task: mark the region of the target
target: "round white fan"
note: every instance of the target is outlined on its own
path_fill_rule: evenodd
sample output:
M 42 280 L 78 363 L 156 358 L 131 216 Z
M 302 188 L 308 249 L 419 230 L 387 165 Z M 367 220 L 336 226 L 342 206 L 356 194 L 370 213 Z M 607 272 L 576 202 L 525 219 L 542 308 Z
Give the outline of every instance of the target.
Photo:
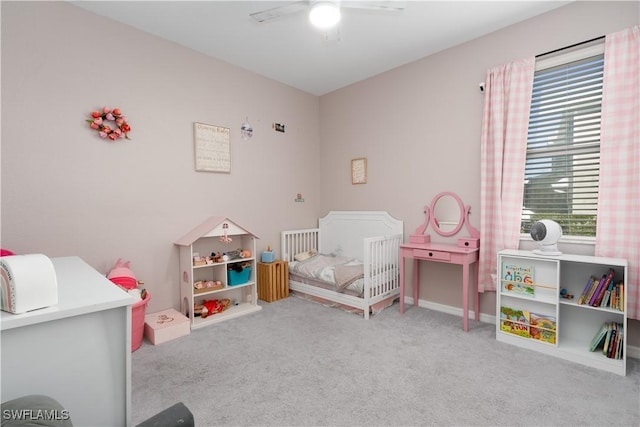
M 331 22 L 334 24 L 339 20 L 340 9 L 344 8 L 351 9 L 363 9 L 386 12 L 402 12 L 405 8 L 405 1 L 401 0 L 370 0 L 350 1 L 328 0 L 304 0 L 302 1 L 290 2 L 286 5 L 249 14 L 255 20 L 262 23 L 272 21 L 288 15 L 296 14 L 302 12 L 311 12 L 312 14 L 317 10 L 324 9 L 332 14 L 334 18 Z
M 550 220 L 541 220 L 536 222 L 532 225 L 530 234 L 534 241 L 538 242 L 540 249 L 532 251 L 535 253 L 540 255 L 555 256 L 563 254 L 558 250 L 557 243 L 562 236 L 562 228 L 557 222 Z

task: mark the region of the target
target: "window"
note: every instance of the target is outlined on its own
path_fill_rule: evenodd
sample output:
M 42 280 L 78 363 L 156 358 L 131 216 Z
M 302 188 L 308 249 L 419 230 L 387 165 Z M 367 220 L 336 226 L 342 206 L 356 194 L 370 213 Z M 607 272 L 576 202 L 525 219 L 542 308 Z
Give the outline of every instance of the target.
M 602 39 L 595 45 L 536 62 L 529 122 L 525 171 L 524 193 L 521 220 L 521 232 L 528 234 L 533 223 L 541 219 L 553 219 L 563 227 L 563 235 L 580 236 L 595 236 L 599 179 L 601 103 L 604 60 Z

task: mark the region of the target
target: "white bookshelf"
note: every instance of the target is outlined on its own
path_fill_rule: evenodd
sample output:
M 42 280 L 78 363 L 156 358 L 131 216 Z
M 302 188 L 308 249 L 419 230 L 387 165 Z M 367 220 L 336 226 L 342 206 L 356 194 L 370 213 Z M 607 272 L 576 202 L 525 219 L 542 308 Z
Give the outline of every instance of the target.
M 621 375 L 626 375 L 627 339 L 627 318 L 626 299 L 627 261 L 623 259 L 564 254 L 557 256 L 543 256 L 530 251 L 512 250 L 505 250 L 498 253 L 498 267 L 499 286 L 497 290 L 496 323 L 496 340 L 503 342 Z M 600 277 L 608 272 L 611 267 L 615 272 L 615 282 L 621 281 L 624 285 L 623 310 L 604 307 L 595 307 L 577 302 L 590 276 Z M 535 313 L 555 320 L 555 342 L 517 335 L 516 332 L 505 331 L 501 325 L 505 318 L 501 310 L 504 306 L 518 313 Z M 621 355 L 619 359 L 610 358 L 603 354 L 601 346 L 594 352 L 590 351 L 590 343 L 604 322 L 613 322 L 622 325 Z M 532 270 L 533 280 L 531 284 L 532 293 L 514 291 L 516 279 L 505 280 L 506 266 L 519 266 Z M 562 298 L 559 292 L 563 289 L 574 297 L 571 299 Z M 552 336 L 553 332 L 549 330 L 545 332 L 547 337 Z M 514 326 L 507 321 L 507 329 Z

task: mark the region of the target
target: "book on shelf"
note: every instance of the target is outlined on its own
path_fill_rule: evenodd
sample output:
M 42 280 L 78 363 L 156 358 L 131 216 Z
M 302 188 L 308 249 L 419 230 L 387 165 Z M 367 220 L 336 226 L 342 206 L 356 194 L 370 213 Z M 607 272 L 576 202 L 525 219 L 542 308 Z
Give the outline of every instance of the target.
M 500 311 L 500 329 L 505 332 L 527 338 L 530 337 L 530 313 L 527 311 L 514 309 L 509 307 L 501 306 Z
M 624 311 L 624 284 L 621 280 L 618 284 L 618 302 L 617 307 L 620 311 Z
M 593 280 L 590 288 L 588 293 L 585 297 L 584 301 L 583 302 L 584 305 L 589 305 L 590 301 L 599 285 L 600 279 L 594 276 L 591 276 Z
M 600 307 L 608 307 L 609 305 L 611 293 L 612 291 L 608 289 L 605 292 L 604 296 L 600 304 Z
M 613 322 L 609 324 L 606 335 L 605 334 L 605 339 L 602 351 L 602 354 L 606 356 L 608 349 L 613 329 L 615 326 L 615 322 L 614 324 Z
M 622 350 L 624 340 L 623 325 L 618 323 L 615 336 L 612 335 L 613 344 L 611 344 L 607 354 L 607 357 L 614 359 L 620 359 L 623 353 Z
M 590 276 L 587 281 L 585 286 L 582 292 L 577 301 L 577 304 L 583 304 L 585 303 L 585 299 L 587 299 L 590 292 L 594 284 L 594 281 L 597 280 L 594 276 Z
M 589 305 L 593 306 L 598 297 L 599 294 L 603 287 L 606 280 L 607 274 L 603 274 L 599 280 L 594 292 L 593 293 L 588 303 L 588 305 Z
M 605 341 L 602 352 L 606 357 L 615 359 L 619 359 L 623 357 L 624 336 L 624 332 L 623 325 L 615 322 L 611 322 Z
M 623 281 L 621 280 L 616 283 L 612 281 L 609 287 L 609 299 L 605 301 L 606 295 L 599 307 L 604 307 L 609 308 L 615 310 L 624 311 L 623 299 L 621 298 L 624 290 L 623 287 Z
M 527 266 L 511 264 L 504 264 L 502 273 L 503 289 L 506 293 L 511 293 L 533 297 L 535 293 L 534 280 L 534 266 Z
M 605 353 L 604 353 L 608 358 L 612 358 L 612 354 L 615 355 L 614 351 L 616 344 L 616 337 L 618 333 L 617 325 L 615 323 L 611 331 L 611 336 L 609 340 L 609 345 L 608 345 Z
M 577 301 L 578 305 L 590 305 L 594 307 L 610 308 L 621 311 L 624 310 L 623 300 L 621 300 L 621 293 L 623 290 L 623 280 L 616 280 L 614 269 L 610 268 L 607 273 L 598 278 L 592 275 L 588 279 Z
M 530 337 L 547 343 L 556 344 L 556 317 L 548 315 L 543 315 L 531 312 L 529 315 L 530 317 Z
M 592 301 L 590 305 L 597 307 L 599 306 L 605 293 L 613 279 L 615 275 L 615 271 L 611 268 L 610 268 L 607 274 L 603 275 L 598 288 Z
M 616 359 L 621 359 L 623 356 L 624 333 L 622 323 L 613 322 L 604 322 L 593 338 L 590 344 L 589 350 L 593 352 L 600 348 L 603 355 L 609 358 Z
M 594 336 L 590 344 L 590 351 L 594 352 L 598 347 L 604 341 L 605 337 L 606 334 L 610 326 L 610 322 L 605 322 Z
M 623 346 L 624 338 L 623 340 L 624 335 L 621 326 L 621 333 L 618 334 L 619 342 L 618 346 L 617 347 L 616 353 L 614 358 L 617 359 L 622 359 L 623 357 Z

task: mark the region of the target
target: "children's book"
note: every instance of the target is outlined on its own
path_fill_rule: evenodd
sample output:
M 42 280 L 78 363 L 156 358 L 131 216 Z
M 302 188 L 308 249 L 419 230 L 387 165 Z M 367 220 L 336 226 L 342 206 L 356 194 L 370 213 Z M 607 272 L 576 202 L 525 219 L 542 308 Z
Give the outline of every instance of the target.
M 597 280 L 594 276 L 590 276 L 588 279 L 586 284 L 581 294 L 578 299 L 577 304 L 584 304 L 586 303 L 585 299 L 588 299 L 589 292 L 590 293 L 595 281 Z
M 615 276 L 615 271 L 610 268 L 607 274 L 603 275 L 604 281 L 603 285 L 599 289 L 595 299 L 591 305 L 596 307 L 600 305 L 605 293 Z
M 618 295 L 618 308 L 620 311 L 624 311 L 624 285 L 622 281 L 621 280 L 618 284 L 618 290 L 619 288 Z
M 615 355 L 614 359 L 622 359 L 623 355 L 624 334 L 623 327 L 622 325 L 619 326 L 618 341 L 618 345 L 616 349 Z
M 534 313 L 530 313 L 530 337 L 536 339 L 553 344 L 556 344 L 556 319 L 554 316 L 546 315 L 542 315 Z
M 608 307 L 610 299 L 611 293 L 611 291 L 607 289 L 604 294 L 604 296 L 600 304 L 600 307 Z
M 607 276 L 605 273 L 599 280 L 598 284 L 590 299 L 588 303 L 588 305 L 593 305 L 595 302 L 600 292 L 603 287 L 606 280 Z
M 617 325 L 615 325 L 611 332 L 611 335 L 609 343 L 607 350 L 605 354 L 608 358 L 612 358 L 615 354 L 614 352 L 617 341 L 617 336 L 619 332 L 617 328 Z
M 606 322 L 604 322 L 601 327 L 593 338 L 590 345 L 590 351 L 594 352 L 598 347 L 604 340 L 608 329 L 610 325 L 610 323 Z
M 623 325 L 618 323 L 613 322 L 612 325 L 611 334 L 608 345 L 604 350 L 603 348 L 603 353 L 609 358 L 618 359 L 621 357 L 620 354 L 622 352 L 622 348 L 624 340 Z
M 505 292 L 533 297 L 535 293 L 534 280 L 534 266 L 528 266 L 505 264 L 503 268 L 502 276 L 503 288 Z
M 596 290 L 599 285 L 600 279 L 594 276 L 591 276 L 593 280 L 592 284 L 583 302 L 583 304 L 588 305 L 592 297 Z
M 502 331 L 528 338 L 530 337 L 530 313 L 527 311 L 513 309 L 509 307 L 502 306 L 500 310 L 500 326 Z
M 617 328 L 617 324 L 615 322 L 611 322 L 609 325 L 607 332 L 605 336 L 605 340 L 602 352 L 605 356 L 608 354 L 609 346 L 610 345 L 612 336 L 615 336 L 615 332 L 613 331 Z

